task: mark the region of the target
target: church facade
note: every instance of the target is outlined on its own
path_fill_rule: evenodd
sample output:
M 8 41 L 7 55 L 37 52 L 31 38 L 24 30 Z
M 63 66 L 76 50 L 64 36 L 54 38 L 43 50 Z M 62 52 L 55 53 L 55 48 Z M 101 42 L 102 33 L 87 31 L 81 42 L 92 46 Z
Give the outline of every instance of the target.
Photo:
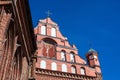
M 99 62 L 98 55 L 97 51 L 90 49 L 86 54 L 87 62 L 78 55 L 78 50 L 76 46 L 74 45 L 70 45 L 67 38 L 62 35 L 57 24 L 50 19 L 52 18 L 47 17 L 46 19 L 40 20 L 37 26 L 34 30 L 37 40 L 37 42 L 36 40 L 38 50 L 37 51 L 37 61 L 35 71 L 35 76 L 36 80 L 102 80 L 102 75 L 100 66 Z

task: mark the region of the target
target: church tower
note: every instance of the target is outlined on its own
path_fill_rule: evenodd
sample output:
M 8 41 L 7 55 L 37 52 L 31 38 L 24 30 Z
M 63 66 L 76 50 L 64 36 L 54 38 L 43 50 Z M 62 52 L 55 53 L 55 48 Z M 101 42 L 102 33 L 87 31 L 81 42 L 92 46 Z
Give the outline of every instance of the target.
M 97 72 L 101 72 L 100 69 L 100 65 L 98 57 L 98 55 L 97 51 L 93 50 L 95 49 L 90 49 L 88 52 L 86 58 L 87 56 L 88 63 L 90 67 L 94 68 L 99 68 L 99 70 L 97 69 Z
M 37 40 L 36 42 L 37 44 L 38 49 L 37 52 L 38 52 L 37 56 L 36 71 L 35 70 L 36 75 L 36 79 L 39 80 L 87 80 L 96 80 L 97 78 L 96 71 L 96 67 L 94 67 L 94 63 L 95 65 L 97 64 L 98 66 L 98 63 L 90 60 L 89 65 L 88 65 L 86 61 L 78 55 L 78 50 L 76 46 L 74 45 L 69 44 L 68 38 L 63 36 L 59 29 L 58 24 L 57 24 L 53 21 L 52 21 L 50 17 L 48 17 L 45 19 L 39 20 L 38 24 L 35 29 L 34 29 Z M 97 54 L 94 53 L 96 56 L 97 58 Z M 93 62 L 93 64 L 91 63 Z
M 95 50 L 91 48 L 86 55 L 88 64 L 91 68 L 94 68 L 96 72 L 96 74 L 101 74 L 101 68 L 100 67 L 99 59 L 98 59 L 98 52 Z M 101 75 L 100 75 L 101 76 Z M 101 77 L 100 78 L 101 78 Z

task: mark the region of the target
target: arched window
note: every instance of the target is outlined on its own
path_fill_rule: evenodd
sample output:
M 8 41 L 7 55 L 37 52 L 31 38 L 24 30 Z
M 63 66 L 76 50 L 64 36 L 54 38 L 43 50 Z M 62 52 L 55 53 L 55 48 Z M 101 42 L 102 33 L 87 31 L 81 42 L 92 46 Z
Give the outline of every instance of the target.
M 75 66 L 71 66 L 71 73 L 76 73 L 76 67 Z
M 66 64 L 62 64 L 62 72 L 67 72 L 67 68 Z
M 85 69 L 81 67 L 80 70 L 81 74 L 84 75 L 85 75 Z
M 40 68 L 45 69 L 46 69 L 46 63 L 43 59 L 40 64 Z
M 46 27 L 45 26 L 41 26 L 41 34 L 46 35 Z
M 56 29 L 55 28 L 51 28 L 51 36 L 56 37 Z
M 54 62 L 52 62 L 51 66 L 52 64 L 51 69 L 53 70 L 57 70 L 57 64 Z
M 74 53 L 72 52 L 70 52 L 70 60 L 71 62 L 75 62 L 74 55 Z
M 65 61 L 66 59 L 66 55 L 65 57 L 66 53 L 65 51 L 61 51 L 61 60 Z

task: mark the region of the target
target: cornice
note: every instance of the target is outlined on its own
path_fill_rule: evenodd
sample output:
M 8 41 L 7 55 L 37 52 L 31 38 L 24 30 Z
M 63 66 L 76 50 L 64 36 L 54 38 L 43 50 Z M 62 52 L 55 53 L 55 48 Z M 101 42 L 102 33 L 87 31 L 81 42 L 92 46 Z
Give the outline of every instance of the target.
M 84 75 L 76 74 L 65 72 L 56 71 L 44 69 L 36 68 L 36 74 L 46 75 L 51 76 L 61 77 L 69 79 L 75 79 L 80 80 L 87 79 L 91 79 L 93 80 L 97 77 L 95 76 L 90 76 Z

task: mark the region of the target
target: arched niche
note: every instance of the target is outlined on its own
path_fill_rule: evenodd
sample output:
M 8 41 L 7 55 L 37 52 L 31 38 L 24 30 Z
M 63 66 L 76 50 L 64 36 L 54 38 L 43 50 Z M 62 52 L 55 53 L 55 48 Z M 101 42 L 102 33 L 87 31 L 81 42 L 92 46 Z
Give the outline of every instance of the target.
M 42 39 L 42 53 L 44 57 L 52 58 L 56 58 L 56 48 L 57 42 L 54 40 L 50 38 L 46 38 Z

